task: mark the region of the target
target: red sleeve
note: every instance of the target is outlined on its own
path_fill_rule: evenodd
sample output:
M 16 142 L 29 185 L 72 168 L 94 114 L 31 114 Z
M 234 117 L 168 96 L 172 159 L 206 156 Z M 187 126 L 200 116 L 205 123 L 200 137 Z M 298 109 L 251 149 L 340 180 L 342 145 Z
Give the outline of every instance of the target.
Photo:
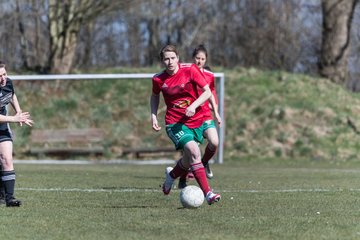
M 161 89 L 160 88 L 157 80 L 154 76 L 152 79 L 152 93 L 156 95 L 160 94 Z
M 215 86 L 215 78 L 213 74 L 211 77 L 210 85 L 209 86 L 212 93 L 215 99 L 216 103 L 217 104 L 218 104 L 218 100 Z
M 192 76 L 191 77 L 194 82 L 201 88 L 205 87 L 207 84 L 205 77 L 198 67 L 194 64 L 192 64 L 191 68 L 191 72 Z

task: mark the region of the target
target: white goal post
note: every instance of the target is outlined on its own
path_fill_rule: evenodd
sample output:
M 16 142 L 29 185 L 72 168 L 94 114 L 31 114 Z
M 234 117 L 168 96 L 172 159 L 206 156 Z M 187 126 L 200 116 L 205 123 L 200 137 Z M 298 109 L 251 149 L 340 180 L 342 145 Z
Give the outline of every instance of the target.
M 141 79 L 147 80 L 152 78 L 155 73 L 139 73 L 135 74 L 65 74 L 43 75 L 10 75 L 11 80 L 77 80 L 106 79 Z M 224 105 L 225 81 L 225 77 L 224 73 L 214 73 L 215 77 L 219 104 L 219 113 L 222 119 L 222 127 L 218 129 L 219 137 L 219 145 L 217 157 L 214 162 L 221 164 L 223 163 L 223 155 L 225 135 L 225 126 Z

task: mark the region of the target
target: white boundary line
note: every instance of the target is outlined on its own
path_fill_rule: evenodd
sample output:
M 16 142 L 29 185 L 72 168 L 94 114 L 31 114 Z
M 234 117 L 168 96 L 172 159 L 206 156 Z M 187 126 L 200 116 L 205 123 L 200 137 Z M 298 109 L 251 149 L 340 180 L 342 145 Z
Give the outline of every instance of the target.
M 72 188 L 66 189 L 68 188 L 16 188 L 17 191 L 26 191 L 45 192 L 87 192 L 91 193 L 96 192 L 117 193 L 134 192 L 161 192 L 161 189 L 138 189 L 134 188 L 114 189 L 88 189 Z
M 134 188 L 114 189 L 92 189 L 70 188 L 16 188 L 17 191 L 23 191 L 46 192 L 83 192 L 94 193 L 103 192 L 110 193 L 143 192 L 161 192 L 161 189 L 149 189 L 151 188 L 145 189 Z M 345 191 L 354 192 L 360 192 L 360 189 L 327 189 L 316 188 L 312 189 L 283 189 L 261 190 L 248 189 L 240 190 L 242 189 L 236 190 L 217 190 L 217 192 L 228 193 L 310 193 L 333 192 L 347 192 Z M 174 189 L 171 191 L 179 192 L 179 189 Z

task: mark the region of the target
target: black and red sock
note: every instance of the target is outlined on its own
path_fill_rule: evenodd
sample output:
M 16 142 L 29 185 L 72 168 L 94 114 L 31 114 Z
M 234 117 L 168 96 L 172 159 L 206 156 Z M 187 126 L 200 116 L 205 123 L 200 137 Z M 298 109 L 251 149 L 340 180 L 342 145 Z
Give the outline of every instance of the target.
M 217 150 L 217 148 L 215 147 L 210 147 L 210 145 L 208 144 L 205 149 L 205 150 L 204 154 L 202 158 L 202 162 L 203 164 L 207 164 L 209 161 L 215 154 Z M 215 149 L 212 149 L 213 148 Z
M 183 166 L 181 162 L 181 160 L 179 160 L 176 165 L 170 173 L 170 176 L 174 179 L 175 179 L 183 175 L 183 174 L 187 174 L 188 170 L 188 169 Z

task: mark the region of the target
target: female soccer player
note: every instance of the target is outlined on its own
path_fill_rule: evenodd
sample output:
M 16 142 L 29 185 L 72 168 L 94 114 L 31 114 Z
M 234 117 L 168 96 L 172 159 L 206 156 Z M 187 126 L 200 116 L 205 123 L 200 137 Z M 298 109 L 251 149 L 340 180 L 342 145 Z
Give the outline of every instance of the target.
M 12 135 L 9 123 L 19 123 L 21 127 L 24 124 L 31 126 L 33 125 L 33 121 L 30 116 L 29 112 L 22 112 L 17 98 L 15 94 L 12 82 L 7 76 L 7 73 L 5 68 L 5 64 L 0 62 L 0 151 L 1 173 L 1 186 L 3 194 L 4 195 L 2 200 L 5 201 L 7 207 L 17 207 L 21 205 L 21 201 L 14 197 L 15 179 L 15 174 L 12 155 L 13 153 L 13 144 Z M 12 106 L 16 113 L 16 114 L 12 116 L 8 116 L 6 107 L 9 103 Z
M 203 136 L 207 139 L 208 143 L 205 150 L 202 160 L 206 173 L 207 178 L 211 179 L 214 176 L 210 168 L 209 161 L 215 154 L 217 150 L 219 142 L 218 134 L 216 128 L 213 118 L 211 110 L 213 111 L 216 119 L 220 127 L 221 125 L 221 118 L 218 112 L 218 102 L 215 87 L 215 80 L 214 75 L 205 65 L 208 57 L 207 50 L 204 45 L 200 45 L 195 48 L 192 55 L 193 61 L 199 68 L 203 73 L 206 80 L 209 85 L 212 94 L 209 101 L 200 106 L 203 114 L 204 126 L 204 131 Z M 179 179 L 179 183 L 178 186 L 180 189 L 186 187 L 187 174 L 183 174 Z
M 172 45 L 167 45 L 160 50 L 160 59 L 166 69 L 152 78 L 152 94 L 150 100 L 152 128 L 156 131 L 162 130 L 157 119 L 157 114 L 161 91 L 167 108 L 165 116 L 166 130 L 167 134 L 174 144 L 176 148 L 183 150 L 183 157 L 177 163 L 174 168 L 168 167 L 165 172 L 166 177 L 162 189 L 165 195 L 169 194 L 175 179 L 187 172 L 189 168 L 193 171 L 194 176 L 203 192 L 209 205 L 220 200 L 221 196 L 212 192 L 207 180 L 205 170 L 201 161 L 201 153 L 198 144 L 203 142 L 203 132 L 204 127 L 203 115 L 199 106 L 209 99 L 211 95 L 210 89 L 203 75 L 199 69 L 195 64 L 179 64 L 179 56 L 176 47 Z M 202 88 L 202 93 L 199 95 L 198 88 Z

